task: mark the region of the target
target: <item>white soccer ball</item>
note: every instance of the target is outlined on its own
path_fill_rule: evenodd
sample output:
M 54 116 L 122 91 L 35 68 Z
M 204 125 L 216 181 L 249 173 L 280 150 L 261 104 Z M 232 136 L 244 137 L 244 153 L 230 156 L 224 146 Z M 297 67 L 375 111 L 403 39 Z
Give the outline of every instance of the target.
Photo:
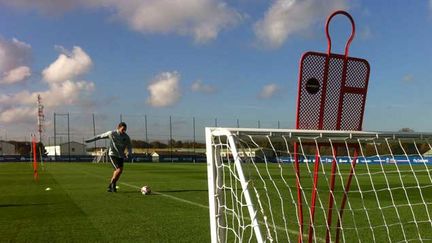
M 143 195 L 147 195 L 151 193 L 151 190 L 149 186 L 144 186 L 141 188 L 141 192 Z

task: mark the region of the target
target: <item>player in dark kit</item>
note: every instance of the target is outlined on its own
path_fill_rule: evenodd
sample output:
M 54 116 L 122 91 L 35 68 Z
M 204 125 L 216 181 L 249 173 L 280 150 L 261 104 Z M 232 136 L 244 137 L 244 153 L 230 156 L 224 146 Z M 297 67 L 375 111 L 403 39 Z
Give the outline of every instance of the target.
M 114 167 L 114 171 L 108 188 L 108 192 L 116 192 L 116 183 L 119 179 L 123 171 L 123 167 L 124 159 L 130 158 L 132 154 L 132 149 L 130 137 L 126 133 L 127 127 L 126 123 L 122 122 L 118 124 L 118 125 L 116 130 L 107 132 L 96 136 L 92 138 L 85 141 L 87 143 L 93 142 L 100 139 L 104 139 L 108 138 L 110 140 L 109 147 L 109 157 L 113 167 Z M 128 151 L 127 155 L 125 155 L 126 148 Z

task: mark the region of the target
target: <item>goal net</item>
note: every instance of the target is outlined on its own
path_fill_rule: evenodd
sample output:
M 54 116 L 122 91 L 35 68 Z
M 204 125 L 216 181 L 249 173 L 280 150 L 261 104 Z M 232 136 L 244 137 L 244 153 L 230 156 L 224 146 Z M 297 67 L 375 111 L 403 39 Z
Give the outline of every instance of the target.
M 108 154 L 108 149 L 104 148 L 101 148 L 100 151 L 96 152 L 96 154 L 93 160 L 93 163 L 107 163 L 109 161 Z
M 431 149 L 432 133 L 378 132 L 265 129 L 220 128 L 206 128 L 210 222 L 212 242 L 391 242 L 419 242 L 432 240 L 432 178 L 431 173 L 432 158 L 422 155 Z

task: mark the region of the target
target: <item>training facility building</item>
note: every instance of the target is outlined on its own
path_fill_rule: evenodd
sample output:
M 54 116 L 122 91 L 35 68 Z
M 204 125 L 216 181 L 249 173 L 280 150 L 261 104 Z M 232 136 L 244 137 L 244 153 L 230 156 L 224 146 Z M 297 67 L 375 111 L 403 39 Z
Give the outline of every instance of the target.
M 74 156 L 87 155 L 86 149 L 86 145 L 84 144 L 72 141 L 73 142 L 68 143 L 64 143 L 59 145 L 53 146 L 46 146 L 45 149 L 47 151 L 47 155 L 50 156 L 66 156 L 70 155 Z
M 17 155 L 16 151 L 15 150 L 15 145 L 12 144 L 8 142 L 4 141 L 0 141 L 0 155 Z
M 423 156 L 428 157 L 432 157 L 432 149 L 430 149 L 430 150 L 423 154 Z

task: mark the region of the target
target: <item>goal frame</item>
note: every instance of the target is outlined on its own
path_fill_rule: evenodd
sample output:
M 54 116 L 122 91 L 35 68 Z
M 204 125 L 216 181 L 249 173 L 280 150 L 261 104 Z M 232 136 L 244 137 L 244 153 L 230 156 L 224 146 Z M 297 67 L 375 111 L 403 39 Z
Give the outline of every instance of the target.
M 305 138 L 314 138 L 321 146 L 326 146 L 330 137 L 336 145 L 338 142 L 352 144 L 358 143 L 359 139 L 365 142 L 370 141 L 384 141 L 387 139 L 397 139 L 401 141 L 425 140 L 432 141 L 432 133 L 400 132 L 376 132 L 354 131 L 322 130 L 275 129 L 233 128 L 207 127 L 205 129 L 206 138 L 207 160 L 208 188 L 209 207 L 211 242 L 225 242 L 224 235 L 224 229 L 219 228 L 218 225 L 223 225 L 223 216 L 217 202 L 216 198 L 220 196 L 219 191 L 221 184 L 220 175 L 217 171 L 218 167 L 222 162 L 218 155 L 221 151 L 213 146 L 213 142 L 214 136 L 227 136 L 227 143 L 231 149 L 235 168 L 241 181 L 242 194 L 247 205 L 253 231 L 257 242 L 264 242 L 263 233 L 260 228 L 256 216 L 258 209 L 257 205 L 253 204 L 250 198 L 250 189 L 244 175 L 242 168 L 242 162 L 235 145 L 234 136 L 241 135 L 252 135 L 265 136 L 280 135 L 286 137 L 289 141 L 296 142 L 300 137 Z M 306 241 L 300 235 L 306 236 L 299 224 L 299 242 Z M 352 176 L 351 174 L 349 180 L 345 186 L 346 190 L 345 194 L 349 193 L 349 184 Z M 354 173 L 355 165 L 352 165 L 350 174 Z M 315 170 L 317 165 L 320 163 L 315 163 Z M 346 200 L 346 194 L 342 200 Z M 300 182 L 300 177 L 296 179 Z M 337 238 L 339 233 L 336 233 Z M 338 228 L 340 222 L 338 221 Z

